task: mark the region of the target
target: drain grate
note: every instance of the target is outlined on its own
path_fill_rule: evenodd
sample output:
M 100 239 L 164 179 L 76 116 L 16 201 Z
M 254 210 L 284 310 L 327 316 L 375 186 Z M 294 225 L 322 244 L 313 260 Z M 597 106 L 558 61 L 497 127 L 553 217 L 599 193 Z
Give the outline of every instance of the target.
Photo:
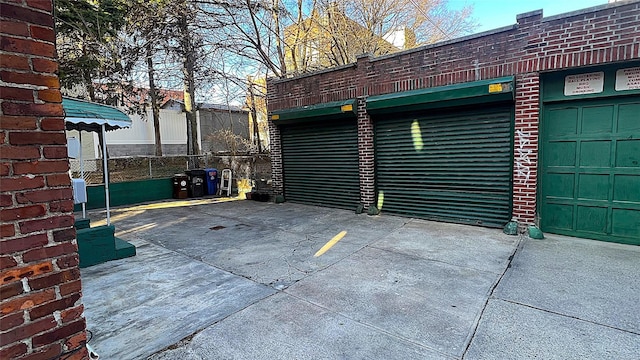
M 225 226 L 217 225 L 218 226 L 211 227 L 210 230 L 220 230 L 226 228 Z

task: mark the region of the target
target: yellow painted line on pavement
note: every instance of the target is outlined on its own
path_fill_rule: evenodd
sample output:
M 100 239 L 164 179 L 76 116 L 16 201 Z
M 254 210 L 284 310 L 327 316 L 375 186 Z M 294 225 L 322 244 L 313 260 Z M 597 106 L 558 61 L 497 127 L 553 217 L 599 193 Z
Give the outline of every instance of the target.
M 339 241 L 347 234 L 347 231 L 341 231 L 329 241 L 319 250 L 314 254 L 314 257 L 318 257 L 322 255 L 332 247 Z

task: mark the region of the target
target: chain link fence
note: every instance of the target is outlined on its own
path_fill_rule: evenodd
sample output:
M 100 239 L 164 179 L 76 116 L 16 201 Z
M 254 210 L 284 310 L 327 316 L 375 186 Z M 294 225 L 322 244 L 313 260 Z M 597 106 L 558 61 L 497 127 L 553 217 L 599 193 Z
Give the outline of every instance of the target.
M 209 154 L 194 156 L 164 156 L 160 157 L 154 156 L 124 157 L 112 158 L 108 160 L 109 178 L 110 183 L 161 178 L 169 178 L 186 170 L 196 168 L 215 168 L 219 170 L 228 169 L 232 170 L 233 179 L 238 180 L 250 181 L 254 189 L 260 191 L 269 191 L 271 182 L 271 167 L 270 156 L 266 154 L 244 155 L 213 155 Z M 101 159 L 84 160 L 82 169 L 79 161 L 75 159 L 69 159 L 73 178 L 80 178 L 82 172 L 87 184 L 103 184 L 103 164 Z

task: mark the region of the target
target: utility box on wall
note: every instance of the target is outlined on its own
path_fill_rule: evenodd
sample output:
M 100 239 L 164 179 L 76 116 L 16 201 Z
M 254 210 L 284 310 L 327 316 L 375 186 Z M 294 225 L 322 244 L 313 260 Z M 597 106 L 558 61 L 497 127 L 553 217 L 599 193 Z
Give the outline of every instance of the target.
M 84 179 L 72 179 L 73 194 L 74 204 L 86 203 L 87 201 L 87 196 L 86 183 Z

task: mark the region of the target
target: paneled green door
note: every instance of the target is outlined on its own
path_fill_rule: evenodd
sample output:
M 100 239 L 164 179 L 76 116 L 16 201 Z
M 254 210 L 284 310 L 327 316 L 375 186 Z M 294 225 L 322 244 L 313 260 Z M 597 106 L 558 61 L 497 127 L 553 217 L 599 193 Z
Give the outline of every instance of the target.
M 541 147 L 540 218 L 543 231 L 573 236 L 640 245 L 640 96 L 566 102 L 545 105 L 541 125 Z
M 280 127 L 282 148 L 284 184 L 284 194 L 287 201 L 355 210 L 360 201 L 359 172 L 357 134 L 356 119 L 351 118 L 326 121 L 318 121 L 300 124 L 283 125 Z

